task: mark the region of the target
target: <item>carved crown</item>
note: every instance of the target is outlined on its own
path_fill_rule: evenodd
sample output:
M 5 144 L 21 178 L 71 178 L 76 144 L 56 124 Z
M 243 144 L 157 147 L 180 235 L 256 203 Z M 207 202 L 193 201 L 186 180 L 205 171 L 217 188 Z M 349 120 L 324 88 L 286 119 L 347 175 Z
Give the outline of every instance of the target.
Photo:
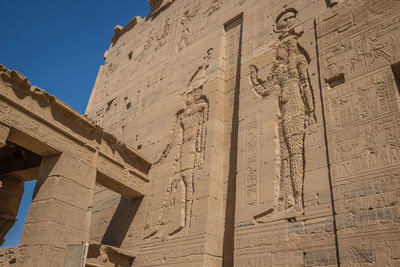
M 162 11 L 162 10 L 166 8 L 176 0 L 148 0 L 150 7 L 150 8 L 152 15 L 155 15 Z

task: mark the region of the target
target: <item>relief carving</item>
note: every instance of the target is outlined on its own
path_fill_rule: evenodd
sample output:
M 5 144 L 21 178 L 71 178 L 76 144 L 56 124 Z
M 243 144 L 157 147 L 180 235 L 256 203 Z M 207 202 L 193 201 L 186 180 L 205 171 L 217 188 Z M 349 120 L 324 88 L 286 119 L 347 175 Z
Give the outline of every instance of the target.
M 193 17 L 189 12 L 190 11 L 186 11 L 183 17 L 179 22 L 180 26 L 179 40 L 178 45 L 178 49 L 177 47 L 178 52 L 182 50 L 186 47 L 190 45 L 191 41 L 190 39 L 191 31 L 189 26 L 191 22 Z
M 388 63 L 393 63 L 396 59 L 395 55 L 397 42 L 395 35 L 389 34 L 384 35 L 386 36 L 380 36 L 379 33 L 370 34 L 364 39 L 365 47 L 365 51 L 364 53 L 369 67 L 374 66 L 379 60 L 383 60 L 383 62 Z
M 182 188 L 182 202 L 185 206 L 181 212 L 181 221 L 179 227 L 168 233 L 169 237 L 179 233 L 184 234 L 189 231 L 192 217 L 192 212 L 194 196 L 194 173 L 195 169 L 201 169 L 203 165 L 206 138 L 207 132 L 206 123 L 208 119 L 208 112 L 209 106 L 207 97 L 202 94 L 203 85 L 207 82 L 206 72 L 209 66 L 208 62 L 211 56 L 213 49 L 209 49 L 204 59 L 204 64 L 198 68 L 190 80 L 186 88 L 185 97 L 185 107 L 176 113 L 176 119 L 173 128 L 173 134 L 171 142 L 167 145 L 158 161 L 154 165 L 162 164 L 169 156 L 174 147 L 178 146 L 177 153 L 174 157 L 173 167 L 171 171 L 171 178 L 167 190 L 167 195 L 162 204 L 160 214 L 156 223 L 155 230 L 144 238 L 159 237 L 163 236 L 163 228 L 167 223 L 167 221 L 171 207 L 178 201 L 176 198 L 178 187 Z
M 267 220 L 272 216 L 290 214 L 303 211 L 303 191 L 304 169 L 304 139 L 307 128 L 315 124 L 314 103 L 312 90 L 309 80 L 307 68 L 308 64 L 308 56 L 304 49 L 299 45 L 298 38 L 302 35 L 294 30 L 293 27 L 297 19 L 297 11 L 293 9 L 287 9 L 276 18 L 275 31 L 279 33 L 279 39 L 275 53 L 275 59 L 270 73 L 264 81 L 258 77 L 258 68 L 254 65 L 250 65 L 250 81 L 254 91 L 257 95 L 263 98 L 267 98 L 273 93 L 277 96 L 278 108 L 276 119 L 276 127 L 278 128 L 279 152 L 276 152 L 276 158 L 277 166 L 280 166 L 280 172 L 277 179 L 277 191 L 275 196 L 274 205 L 271 209 L 254 217 L 259 222 Z
M 212 0 L 212 2 L 210 8 L 207 9 L 206 14 L 207 12 L 209 16 L 210 16 L 220 9 L 221 8 L 223 3 L 222 0 Z
M 396 123 L 389 117 L 382 117 L 380 122 L 374 121 L 366 124 L 362 124 L 332 135 L 332 176 L 336 179 L 340 179 L 368 171 L 385 167 L 389 167 L 398 165 L 400 161 L 400 142 L 396 133 Z
M 167 43 L 167 38 L 169 34 L 171 26 L 171 23 L 169 18 L 165 20 L 164 25 L 161 31 L 156 33 L 154 29 L 150 31 L 144 45 L 142 50 L 138 56 L 137 59 L 139 62 L 145 59 L 150 53 L 150 49 L 152 49 L 155 51 L 159 50 L 162 47 Z
M 257 164 L 258 144 L 257 139 L 259 135 L 257 121 L 254 115 L 249 120 L 247 127 L 247 138 L 246 142 L 248 153 L 247 151 L 246 174 L 245 195 L 246 203 L 249 205 L 257 205 L 257 179 L 258 181 L 257 172 Z
M 345 84 L 330 89 L 328 93 L 328 103 L 327 107 L 328 111 L 328 118 L 330 126 L 333 130 L 340 130 L 347 126 L 377 118 L 379 116 L 383 116 L 395 111 L 394 107 L 390 103 L 395 99 L 394 96 L 396 93 L 392 75 L 390 71 L 380 71 L 378 72 Z
M 131 266 L 134 258 L 132 254 L 125 250 L 111 246 L 94 243 L 91 243 L 89 246 L 86 260 L 87 266 L 116 267 L 114 266 L 123 267 Z
M 161 34 L 157 34 L 157 41 L 158 45 L 155 48 L 155 50 L 157 50 L 162 47 L 162 46 L 166 44 L 167 40 L 166 39 L 169 33 L 171 25 L 170 20 L 171 19 L 167 19 L 164 24 L 163 30 L 162 30 Z
M 104 98 L 107 98 L 110 94 L 110 92 L 114 89 L 118 82 L 118 75 L 116 71 L 117 70 L 119 65 L 115 63 L 110 63 L 106 62 L 104 66 L 104 71 L 103 76 L 104 74 L 104 83 L 103 87 L 101 91 Z

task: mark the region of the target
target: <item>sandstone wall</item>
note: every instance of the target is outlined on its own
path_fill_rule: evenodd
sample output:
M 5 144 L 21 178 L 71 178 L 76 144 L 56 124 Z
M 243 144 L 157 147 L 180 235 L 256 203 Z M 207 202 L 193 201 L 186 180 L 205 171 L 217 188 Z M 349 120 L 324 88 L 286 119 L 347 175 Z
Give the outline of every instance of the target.
M 399 264 L 400 239 L 399 226 L 399 169 L 400 151 L 399 108 L 400 50 L 398 42 L 400 2 L 395 0 L 300 1 L 218 0 L 178 1 L 152 1 L 153 16 L 135 18 L 125 27 L 116 27 L 110 48 L 105 54 L 105 63 L 100 69 L 87 110 L 87 115 L 120 139 L 141 152 L 154 163 L 149 175 L 150 182 L 143 199 L 129 201 L 101 187 L 96 190 L 92 217 L 91 240 L 138 251 L 135 266 L 284 266 L 362 266 L 369 264 L 376 266 L 395 266 Z

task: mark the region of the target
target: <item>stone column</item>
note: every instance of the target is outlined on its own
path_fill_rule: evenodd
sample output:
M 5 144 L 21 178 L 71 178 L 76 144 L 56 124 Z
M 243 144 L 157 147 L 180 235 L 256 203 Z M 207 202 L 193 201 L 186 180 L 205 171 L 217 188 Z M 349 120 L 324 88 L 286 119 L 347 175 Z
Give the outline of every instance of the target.
M 92 200 L 96 177 L 96 169 L 78 159 L 64 153 L 57 155 L 49 156 L 42 159 L 32 203 L 21 238 L 20 246 L 26 260 L 25 264 L 28 266 L 63 266 L 66 253 L 66 248 L 68 244 L 76 244 L 89 241 L 90 221 L 91 214 L 89 210 Z
M 13 226 L 15 224 L 17 215 L 22 197 L 24 190 L 24 182 L 21 181 L 14 177 L 0 177 L 0 245 L 4 244 L 4 238 L 5 236 Z
M 6 141 L 8 137 L 9 132 L 9 128 L 4 126 L 0 125 L 0 148 L 6 145 Z

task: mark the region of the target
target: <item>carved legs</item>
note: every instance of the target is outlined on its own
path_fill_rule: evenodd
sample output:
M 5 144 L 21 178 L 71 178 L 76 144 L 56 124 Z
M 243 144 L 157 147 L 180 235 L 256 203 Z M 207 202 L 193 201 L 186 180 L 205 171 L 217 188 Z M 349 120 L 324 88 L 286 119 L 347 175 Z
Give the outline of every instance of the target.
M 177 188 L 178 188 L 180 180 L 180 176 L 179 178 L 174 178 L 170 183 L 167 189 L 167 195 L 165 198 L 161 207 L 161 211 L 157 222 L 157 227 L 158 229 L 160 225 L 165 225 L 166 223 L 166 218 L 171 207 L 175 202 Z
M 144 239 L 152 238 L 156 237 L 160 237 L 160 228 L 165 225 L 166 225 L 167 221 L 168 214 L 171 207 L 171 206 L 175 204 L 176 194 L 176 192 L 180 183 L 182 183 L 182 180 L 180 176 L 180 173 L 178 173 L 169 184 L 166 192 L 167 194 L 161 206 L 161 210 L 155 226 L 155 229 L 145 236 Z
M 304 162 L 303 153 L 305 128 L 304 123 L 304 116 L 292 116 L 283 118 L 281 129 L 283 140 L 281 139 L 281 189 L 280 197 L 286 197 L 286 200 L 281 199 L 284 203 L 286 209 L 294 205 L 296 210 L 300 210 L 303 208 L 302 199 L 303 190 Z
M 189 230 L 192 216 L 192 212 L 194 196 L 194 185 L 193 181 L 194 177 L 194 171 L 192 168 L 191 170 L 187 170 L 182 173 L 182 179 L 185 186 L 184 195 L 185 193 L 185 206 L 184 219 L 185 217 L 184 223 L 185 221 L 184 227 L 187 231 Z
M 285 210 L 294 205 L 293 192 L 292 182 L 291 175 L 291 162 L 290 158 L 287 144 L 284 140 L 281 124 L 279 129 L 280 135 L 280 149 L 281 161 L 280 172 L 279 191 L 279 195 L 278 199 L 275 204 L 277 211 L 281 211 Z
M 291 163 L 292 177 L 293 195 L 295 203 L 296 209 L 302 209 L 303 203 L 302 204 L 303 186 L 303 155 L 301 154 L 296 154 L 292 156 Z
M 167 189 L 167 195 L 164 200 L 162 205 L 160 214 L 156 224 L 156 229 L 145 238 L 148 238 L 158 236 L 160 228 L 167 223 L 167 217 L 171 206 L 175 204 L 176 200 L 176 193 L 179 185 L 181 185 L 182 191 L 182 202 L 184 203 L 184 207 L 181 213 L 181 226 L 176 229 L 169 235 L 173 235 L 185 230 L 186 233 L 189 230 L 191 221 L 193 204 L 194 196 L 194 169 L 189 169 L 177 174 L 175 178 L 170 183 Z

